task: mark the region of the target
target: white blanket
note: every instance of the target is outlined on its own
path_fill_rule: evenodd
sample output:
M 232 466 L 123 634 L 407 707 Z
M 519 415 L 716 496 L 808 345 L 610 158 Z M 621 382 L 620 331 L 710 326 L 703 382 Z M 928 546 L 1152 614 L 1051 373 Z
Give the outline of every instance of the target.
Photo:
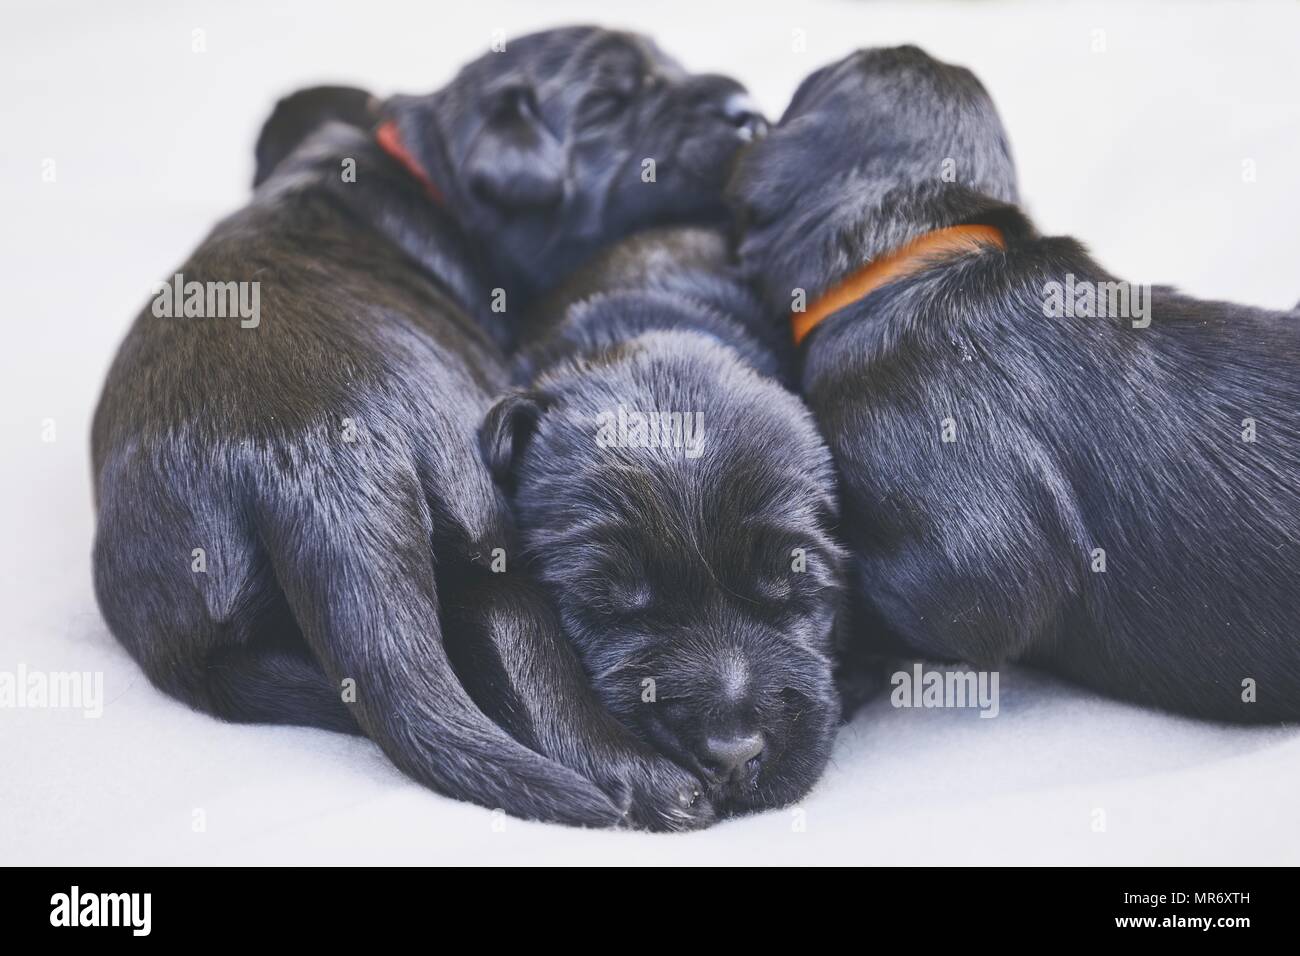
M 1284 309 L 1300 299 L 1296 223 L 1300 218 L 1299 6 L 920 4 L 658 2 L 617 7 L 604 3 L 305 3 L 285 14 L 248 1 L 158 5 L 148 14 L 85 0 L 73 12 L 36 1 L 10 5 L 0 45 L 5 146 L 0 158 L 0 256 L 5 308 L 0 404 L 3 433 L 0 670 L 103 672 L 103 715 L 34 707 L 0 709 L 0 863 L 513 862 L 1193 863 L 1300 862 L 1295 806 L 1300 773 L 1300 735 L 1292 728 L 1227 728 L 1122 705 L 1025 670 L 1003 672 L 999 716 L 981 720 L 975 711 L 898 710 L 878 699 L 841 733 L 831 769 L 800 807 L 734 821 L 688 836 L 590 832 L 506 820 L 422 790 L 399 775 L 369 742 L 309 730 L 221 725 L 157 693 L 108 634 L 92 599 L 88 557 L 93 526 L 86 436 L 100 380 L 131 317 L 218 217 L 246 197 L 254 134 L 276 96 L 295 87 L 333 79 L 387 92 L 431 90 L 502 29 L 509 35 L 569 21 L 599 20 L 651 31 L 691 68 L 734 72 L 774 115 L 805 72 L 858 46 L 912 42 L 977 71 L 991 91 L 1010 130 L 1027 207 L 1043 231 L 1079 236 L 1106 266 L 1131 280 L 1177 284 L 1192 293 Z

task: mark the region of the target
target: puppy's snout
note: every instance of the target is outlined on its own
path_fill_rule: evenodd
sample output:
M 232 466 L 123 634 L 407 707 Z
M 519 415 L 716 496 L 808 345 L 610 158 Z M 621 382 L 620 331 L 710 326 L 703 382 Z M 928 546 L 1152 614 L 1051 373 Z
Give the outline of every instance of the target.
M 766 120 L 758 110 L 757 105 L 748 94 L 738 93 L 727 98 L 722 105 L 722 115 L 725 121 L 737 129 L 743 139 L 752 140 L 766 133 L 768 128 Z
M 758 769 L 765 746 L 762 736 L 758 734 L 707 738 L 702 746 L 700 757 L 702 765 L 716 783 L 737 782 L 752 776 Z
M 756 102 L 735 80 L 719 75 L 703 75 L 693 78 L 688 87 L 688 94 L 695 108 L 710 116 L 715 117 L 734 129 L 744 139 L 751 139 L 767 131 L 768 125 Z

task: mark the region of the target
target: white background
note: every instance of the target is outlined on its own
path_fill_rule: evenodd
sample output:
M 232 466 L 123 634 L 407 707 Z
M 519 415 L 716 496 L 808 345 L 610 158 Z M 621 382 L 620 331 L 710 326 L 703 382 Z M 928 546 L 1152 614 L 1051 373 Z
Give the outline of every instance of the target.
M 842 732 L 831 769 L 802 806 L 806 830 L 796 831 L 791 810 L 774 812 L 684 837 L 588 832 L 510 821 L 497 833 L 487 811 L 441 798 L 405 781 L 369 743 L 308 730 L 227 726 L 189 711 L 153 690 L 109 635 L 95 609 L 88 572 L 92 517 L 87 440 L 92 405 L 113 350 L 156 279 L 171 273 L 217 218 L 246 200 L 257 127 L 279 94 L 321 81 L 351 82 L 381 93 L 430 91 L 485 48 L 494 28 L 511 35 L 579 20 L 647 30 L 691 68 L 735 73 L 776 116 L 804 73 L 856 47 L 911 42 L 975 70 L 990 90 L 1011 133 L 1026 205 L 1043 231 L 1079 236 L 1108 268 L 1134 281 L 1175 283 L 1192 293 L 1284 309 L 1300 299 L 1296 226 L 1300 213 L 1300 5 L 782 2 L 316 3 L 7 2 L 0 45 L 0 271 L 5 336 L 0 374 L 0 669 L 103 670 L 108 704 L 101 720 L 50 710 L 0 710 L 0 862 L 820 862 L 1300 862 L 1294 799 L 1300 779 L 1300 738 L 1294 730 L 1213 726 L 1113 703 L 1023 670 L 1003 673 L 1001 716 L 981 721 L 973 712 L 893 710 L 881 700 Z M 191 52 L 193 29 L 206 31 L 206 53 Z M 791 52 L 794 30 L 806 30 L 807 52 Z M 57 182 L 42 182 L 44 160 L 55 160 Z M 194 810 L 205 811 L 207 831 L 192 832 Z M 45 420 L 55 420 L 56 441 L 41 441 Z M 1254 161 L 1255 182 L 1243 182 L 1244 161 Z

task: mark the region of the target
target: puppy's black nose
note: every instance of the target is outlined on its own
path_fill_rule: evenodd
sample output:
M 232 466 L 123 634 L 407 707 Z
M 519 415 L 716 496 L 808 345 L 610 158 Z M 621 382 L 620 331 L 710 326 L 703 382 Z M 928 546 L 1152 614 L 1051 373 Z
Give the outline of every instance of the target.
M 704 767 L 719 783 L 743 779 L 757 770 L 757 763 L 764 749 L 764 742 L 761 735 L 755 735 L 724 738 L 709 738 L 705 741 L 702 752 Z
M 738 93 L 729 97 L 723 104 L 723 117 L 739 131 L 744 139 L 752 140 L 766 133 L 768 128 L 767 123 L 753 100 L 747 94 Z

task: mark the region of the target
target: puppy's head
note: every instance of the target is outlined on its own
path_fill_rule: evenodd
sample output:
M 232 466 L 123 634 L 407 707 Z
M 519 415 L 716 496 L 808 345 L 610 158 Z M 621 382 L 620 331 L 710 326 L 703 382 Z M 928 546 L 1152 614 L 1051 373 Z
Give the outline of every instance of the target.
M 828 530 L 837 518 L 831 461 L 806 409 L 794 396 L 743 366 L 731 351 L 693 333 L 649 332 L 598 357 L 557 367 L 542 377 L 533 391 L 506 398 L 491 411 L 484 427 L 484 452 L 498 479 L 511 491 L 528 554 L 557 600 L 567 632 L 607 707 L 624 723 L 712 785 L 720 808 L 742 811 L 789 804 L 811 787 L 826 763 L 839 711 L 830 662 L 830 633 L 839 602 L 842 557 Z
M 922 231 L 952 224 L 982 202 L 1016 203 L 1016 176 L 1006 134 L 989 94 L 970 70 L 940 62 L 914 46 L 862 50 L 814 72 L 802 82 L 776 128 L 742 154 L 728 188 L 728 197 L 742 230 L 741 257 L 770 297 L 789 297 L 791 289 L 839 275 Z
M 724 214 L 721 193 L 732 158 L 766 126 L 740 84 L 723 76 L 690 74 L 644 37 L 587 26 L 547 31 L 507 42 L 504 52 L 492 52 L 467 65 L 446 88 L 428 97 L 398 97 L 388 104 L 411 151 L 430 174 L 462 227 L 482 242 L 491 264 L 534 289 L 548 287 L 593 251 L 630 231 L 661 222 L 716 219 Z

